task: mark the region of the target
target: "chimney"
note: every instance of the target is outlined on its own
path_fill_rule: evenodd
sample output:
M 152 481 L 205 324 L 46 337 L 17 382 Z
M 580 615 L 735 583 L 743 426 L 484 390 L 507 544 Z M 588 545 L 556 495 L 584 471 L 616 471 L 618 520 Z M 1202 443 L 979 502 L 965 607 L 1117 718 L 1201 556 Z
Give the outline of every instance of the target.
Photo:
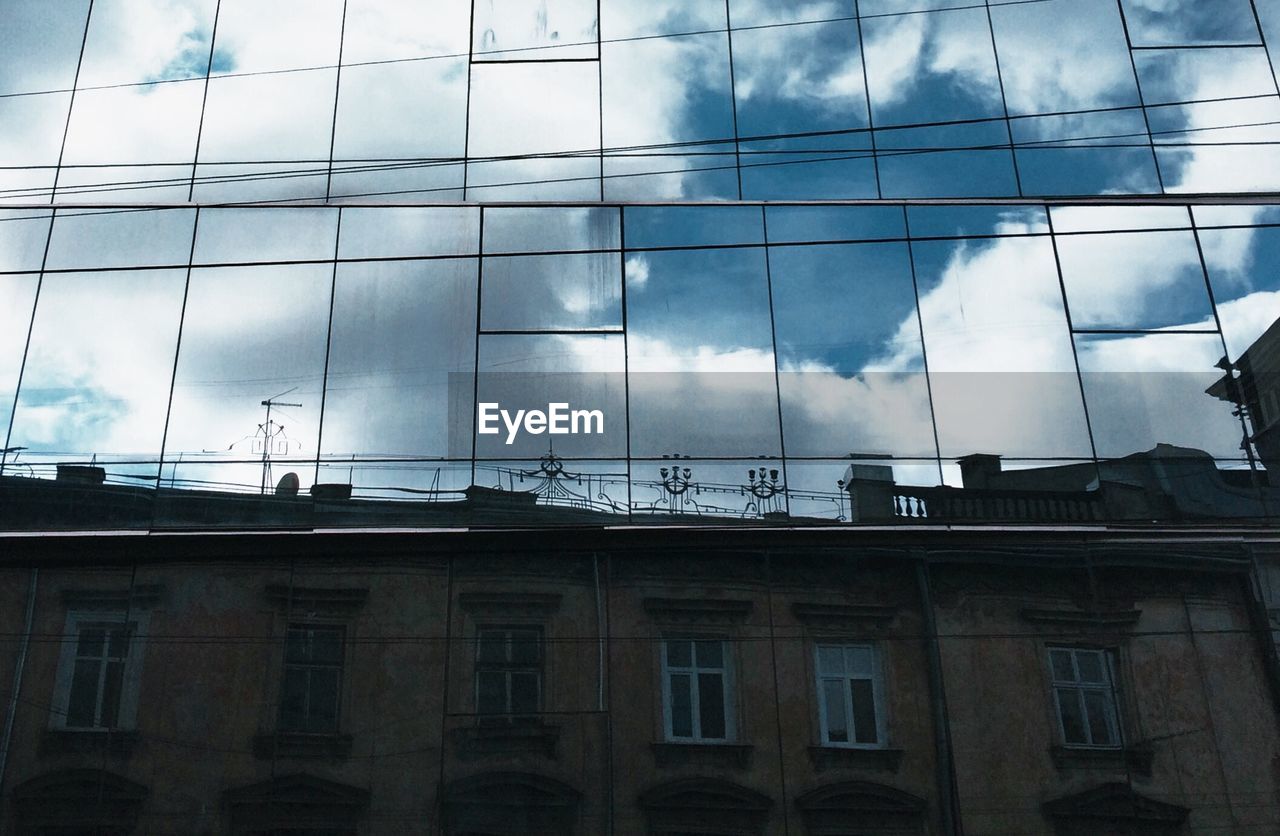
M 958 458 L 957 462 L 961 468 L 962 484 L 965 489 L 985 489 L 993 487 L 992 482 L 1001 472 L 1001 456 L 993 454 L 971 454 Z

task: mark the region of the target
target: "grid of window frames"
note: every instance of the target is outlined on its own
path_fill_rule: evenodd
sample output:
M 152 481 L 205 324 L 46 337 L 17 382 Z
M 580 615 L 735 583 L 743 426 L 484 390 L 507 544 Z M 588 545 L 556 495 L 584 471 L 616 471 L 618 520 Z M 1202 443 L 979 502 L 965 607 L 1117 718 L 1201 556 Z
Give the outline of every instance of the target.
M 483 722 L 501 721 L 526 722 L 534 720 L 542 708 L 542 684 L 543 670 L 541 629 L 532 627 L 482 627 L 478 630 L 476 652 L 476 709 Z
M 736 730 L 732 673 L 727 642 L 717 639 L 697 639 L 669 638 L 662 642 L 662 674 L 665 729 L 667 740 L 677 742 L 727 742 L 736 739 Z
M 1070 747 L 1115 748 L 1121 746 L 1120 725 L 1117 709 L 1115 668 L 1113 655 L 1107 650 L 1079 648 L 1049 648 L 1049 654 L 1054 697 L 1063 742 Z
M 285 666 L 280 705 L 279 731 L 315 734 L 337 733 L 344 657 L 345 630 L 342 626 L 297 624 L 289 626 L 285 648 Z
M 1266 36 L 1280 28 L 1280 2 L 1244 2 L 1151 4 L 1135 0 L 999 0 L 978 4 L 855 0 L 782 6 L 762 0 L 692 3 L 681 0 L 570 0 L 505 4 L 444 0 L 424 15 L 417 4 L 292 0 L 270 4 L 209 0 L 134 4 L 11 0 L 0 7 L 0 200 L 31 203 L 65 201 L 478 200 L 782 199 L 1190 192 L 1274 189 L 1279 96 Z
M 882 685 L 877 652 L 875 646 L 855 644 L 818 644 L 815 650 L 820 733 L 822 745 L 879 747 L 884 745 L 884 721 Z
M 443 521 L 466 505 L 469 486 L 530 495 L 548 523 L 626 518 L 639 523 L 691 516 L 752 519 L 785 513 L 798 523 L 955 519 L 954 488 L 981 489 L 998 499 L 986 518 L 1037 522 L 1184 517 L 1263 519 L 1277 508 L 1265 476 L 1268 459 L 1243 438 L 1266 427 L 1265 368 L 1249 379 L 1249 352 L 1279 317 L 1280 210 L 1268 205 L 1097 206 L 1068 203 L 1048 205 L 825 205 L 233 208 L 7 210 L 0 218 L 0 286 L 11 303 L 0 308 L 0 473 L 110 488 L 109 523 L 89 502 L 64 522 L 29 513 L 9 514 L 3 526 L 368 525 Z M 603 432 L 555 435 L 521 424 L 514 436 L 496 416 L 477 433 L 480 403 L 543 412 L 554 402 L 600 413 Z M 1107 485 L 1137 483 L 1173 492 L 1165 504 L 1134 509 L 1108 501 Z M 1183 476 L 1172 482 L 1156 475 L 1175 461 Z

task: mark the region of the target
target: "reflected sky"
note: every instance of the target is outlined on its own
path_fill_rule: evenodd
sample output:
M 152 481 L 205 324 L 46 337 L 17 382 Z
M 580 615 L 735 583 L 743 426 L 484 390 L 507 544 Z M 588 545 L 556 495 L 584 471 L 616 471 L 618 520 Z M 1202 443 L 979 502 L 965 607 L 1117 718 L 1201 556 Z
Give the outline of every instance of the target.
M 91 196 L 133 201 L 296 199 L 481 199 L 833 198 L 1199 191 L 1210 181 L 1244 192 L 1275 187 L 1279 169 L 1271 146 L 1280 99 L 1262 40 L 1278 15 L 1270 3 L 1260 3 L 1261 34 L 1247 0 L 1206 4 L 1183 0 L 1047 0 L 979 6 L 914 2 L 651 0 L 522 0 L 518 3 L 451 0 L 426 7 L 406 0 L 290 0 L 266 5 L 243 0 L 114 0 L 43 3 L 7 0 L 0 7 L 0 166 L 44 166 L 35 172 L 1 168 L 0 199 L 34 201 Z M 141 163 L 174 165 L 147 172 Z

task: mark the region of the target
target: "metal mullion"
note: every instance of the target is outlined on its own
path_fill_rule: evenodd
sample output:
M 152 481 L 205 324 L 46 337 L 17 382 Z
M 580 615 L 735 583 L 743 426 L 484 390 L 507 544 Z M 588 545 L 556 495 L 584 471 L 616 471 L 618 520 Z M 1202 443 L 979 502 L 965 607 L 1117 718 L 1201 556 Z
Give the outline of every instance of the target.
M 1001 71 L 992 15 L 990 0 L 984 0 L 997 76 L 1007 134 L 1009 142 L 1009 151 L 1018 195 L 1022 197 L 1023 191 L 1011 123 L 1009 108 Z

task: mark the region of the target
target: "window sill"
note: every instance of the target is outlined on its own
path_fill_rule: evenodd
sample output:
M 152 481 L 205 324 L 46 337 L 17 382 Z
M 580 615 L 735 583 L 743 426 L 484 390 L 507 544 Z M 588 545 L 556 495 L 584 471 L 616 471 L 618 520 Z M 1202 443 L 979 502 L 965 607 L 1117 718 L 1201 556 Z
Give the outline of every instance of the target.
M 132 753 L 140 738 L 139 732 L 101 729 L 47 729 L 43 736 L 40 748 L 41 754 L 48 755 L 86 753 L 104 754 L 127 759 Z
M 657 765 L 661 767 L 693 765 L 743 769 L 749 768 L 753 749 L 751 745 L 727 743 L 681 742 L 651 743 Z
M 1150 776 L 1154 757 L 1154 750 L 1146 747 L 1115 748 L 1109 749 L 1083 748 L 1059 745 L 1051 747 L 1051 754 L 1055 767 L 1060 771 L 1081 770 L 1132 771 L 1145 776 Z
M 841 746 L 810 746 L 809 751 L 810 758 L 816 770 L 820 772 L 832 769 L 851 769 L 897 773 L 903 753 L 903 749 L 891 748 L 868 748 Z
M 452 733 L 460 758 L 468 760 L 494 755 L 530 755 L 553 760 L 557 758 L 557 747 L 560 734 L 560 727 L 538 723 L 504 723 L 487 722 L 479 725 L 456 728 Z
M 351 735 L 287 732 L 277 732 L 257 735 L 252 743 L 255 756 L 261 759 L 282 758 L 341 760 L 349 757 L 352 747 L 352 739 Z

